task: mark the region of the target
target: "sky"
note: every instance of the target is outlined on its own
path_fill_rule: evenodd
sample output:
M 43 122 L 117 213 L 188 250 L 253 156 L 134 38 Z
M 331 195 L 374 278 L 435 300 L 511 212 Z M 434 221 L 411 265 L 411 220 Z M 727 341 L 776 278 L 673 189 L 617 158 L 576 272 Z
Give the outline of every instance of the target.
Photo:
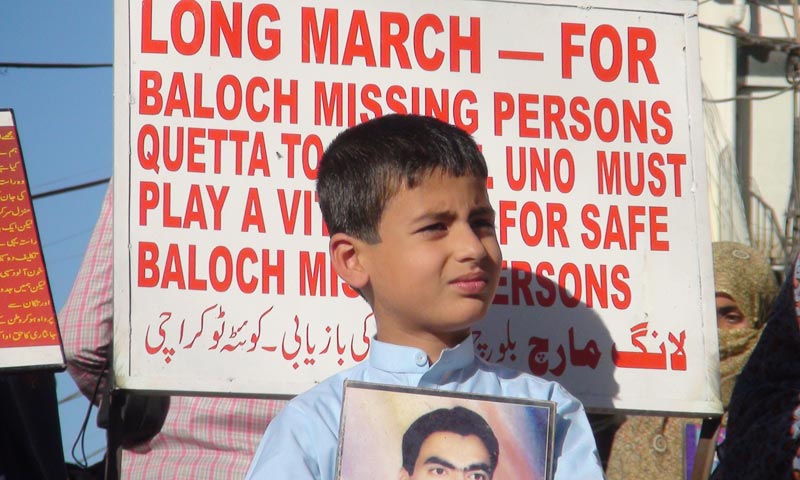
M 11 108 L 14 112 L 31 193 L 36 194 L 110 177 L 112 173 L 113 123 L 113 71 L 110 67 L 87 69 L 0 68 L 0 108 Z M 106 0 L 57 1 L 28 0 L 5 2 L 0 20 L 0 63 L 113 63 L 113 2 Z M 48 275 L 57 312 L 64 305 L 81 262 L 107 186 L 101 185 L 69 193 L 33 200 Z M 66 461 L 74 462 L 70 453 L 89 404 L 82 395 L 60 404 L 61 429 Z M 85 453 L 100 452 L 89 459 L 90 464 L 101 460 L 105 443 L 104 431 L 97 428 L 92 416 L 85 442 Z M 59 400 L 65 399 L 77 392 L 77 387 L 65 371 L 56 375 Z

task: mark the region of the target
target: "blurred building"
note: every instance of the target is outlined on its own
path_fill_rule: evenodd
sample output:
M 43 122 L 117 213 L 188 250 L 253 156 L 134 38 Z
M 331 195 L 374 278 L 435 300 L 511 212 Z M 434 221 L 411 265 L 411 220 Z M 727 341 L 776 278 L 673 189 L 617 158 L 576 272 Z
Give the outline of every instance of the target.
M 800 78 L 800 13 L 797 0 L 699 0 L 701 74 L 703 87 L 712 240 L 731 240 L 750 243 L 762 250 L 770 257 L 777 270 L 781 268 L 798 244 L 800 225 L 800 198 L 798 194 L 798 165 L 800 159 L 798 93 Z

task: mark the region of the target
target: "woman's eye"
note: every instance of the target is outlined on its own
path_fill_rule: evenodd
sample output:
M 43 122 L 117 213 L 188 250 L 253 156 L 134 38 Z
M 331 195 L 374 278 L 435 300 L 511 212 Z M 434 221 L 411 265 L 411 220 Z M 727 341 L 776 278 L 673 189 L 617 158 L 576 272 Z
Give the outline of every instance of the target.
M 742 322 L 744 319 L 743 315 L 732 313 L 727 315 L 726 314 L 725 318 L 727 322 L 733 324 Z

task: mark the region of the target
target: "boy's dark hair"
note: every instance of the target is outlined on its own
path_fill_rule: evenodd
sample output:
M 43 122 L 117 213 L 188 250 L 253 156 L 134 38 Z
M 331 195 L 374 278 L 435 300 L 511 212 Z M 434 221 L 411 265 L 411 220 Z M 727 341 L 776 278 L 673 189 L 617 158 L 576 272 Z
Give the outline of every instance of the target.
M 485 179 L 488 174 L 485 160 L 473 138 L 461 129 L 431 117 L 393 114 L 373 119 L 345 130 L 334 139 L 322 155 L 318 175 L 317 188 L 321 210 L 330 234 L 342 232 L 371 243 L 380 241 L 377 228 L 386 203 L 401 187 L 414 188 L 425 175 L 438 172 L 457 177 L 472 176 Z
M 475 435 L 481 440 L 489 453 L 490 461 L 490 473 L 494 473 L 499 459 L 499 442 L 487 422 L 478 413 L 463 407 L 457 406 L 451 409 L 440 408 L 427 413 L 421 416 L 410 425 L 403 436 L 402 443 L 402 466 L 410 476 L 413 472 L 422 444 L 428 437 L 437 432 L 451 432 L 462 436 Z

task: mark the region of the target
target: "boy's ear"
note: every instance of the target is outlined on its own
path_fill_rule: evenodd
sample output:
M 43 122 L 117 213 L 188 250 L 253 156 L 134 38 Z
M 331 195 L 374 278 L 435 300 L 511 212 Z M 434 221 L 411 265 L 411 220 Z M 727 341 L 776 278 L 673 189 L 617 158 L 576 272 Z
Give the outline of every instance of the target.
M 360 252 L 363 242 L 351 236 L 344 233 L 337 233 L 330 237 L 329 248 L 330 256 L 334 267 L 339 276 L 347 282 L 352 287 L 359 290 L 363 289 L 367 285 L 369 276 L 362 263 L 360 257 Z

